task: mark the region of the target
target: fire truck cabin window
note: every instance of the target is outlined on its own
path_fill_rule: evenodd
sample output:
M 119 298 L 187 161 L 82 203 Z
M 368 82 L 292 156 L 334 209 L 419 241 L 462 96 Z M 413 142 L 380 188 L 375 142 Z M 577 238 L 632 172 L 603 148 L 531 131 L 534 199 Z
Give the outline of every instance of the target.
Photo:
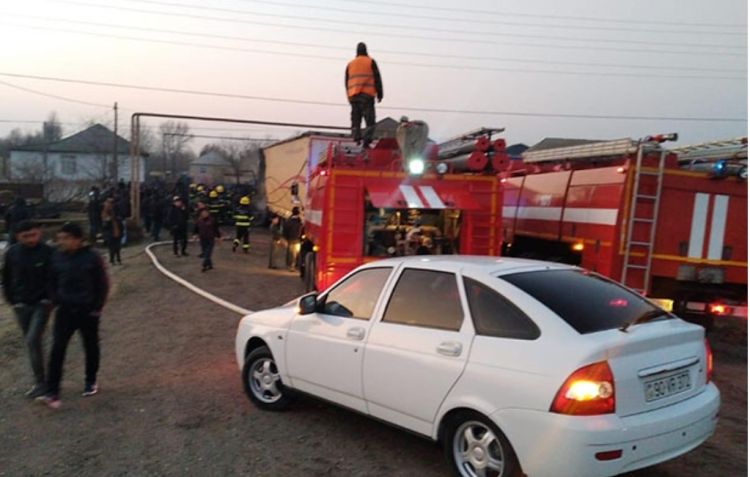
M 415 255 L 457 254 L 459 249 L 461 214 L 460 210 L 441 209 L 394 209 L 374 208 L 368 200 L 365 206 L 364 256 L 384 257 Z

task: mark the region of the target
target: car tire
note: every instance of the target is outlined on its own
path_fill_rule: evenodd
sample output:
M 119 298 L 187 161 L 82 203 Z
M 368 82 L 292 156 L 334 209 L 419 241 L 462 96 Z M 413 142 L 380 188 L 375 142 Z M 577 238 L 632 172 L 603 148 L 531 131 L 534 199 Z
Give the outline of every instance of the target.
M 273 411 L 282 411 L 290 405 L 292 397 L 288 388 L 283 385 L 273 355 L 266 346 L 262 346 L 249 353 L 243 366 L 242 377 L 244 390 L 252 402 L 261 409 Z
M 442 443 L 446 457 L 454 474 L 458 477 L 474 477 L 478 475 L 485 475 L 489 477 L 519 477 L 523 475 L 517 458 L 509 441 L 496 425 L 484 416 L 476 412 L 464 411 L 453 416 L 446 422 L 442 438 Z

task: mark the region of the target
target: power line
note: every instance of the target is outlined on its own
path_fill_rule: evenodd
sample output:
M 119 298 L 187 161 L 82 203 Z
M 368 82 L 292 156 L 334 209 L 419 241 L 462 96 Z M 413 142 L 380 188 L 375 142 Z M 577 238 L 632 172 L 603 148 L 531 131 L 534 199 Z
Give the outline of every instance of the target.
M 640 32 L 665 34 L 688 34 L 693 35 L 697 32 L 690 30 L 638 29 L 587 25 L 581 26 L 557 25 L 534 23 L 524 23 L 477 19 L 459 21 L 470 21 L 474 24 L 483 24 L 551 28 L 559 28 L 583 30 Z M 227 8 L 151 0 L 130 0 L 131 2 L 188 8 L 201 10 L 254 15 L 283 18 L 340 23 L 340 20 L 316 17 L 275 14 L 238 9 Z M 411 30 L 434 31 L 433 27 L 421 27 L 414 25 L 400 25 L 366 22 L 358 20 L 358 25 L 395 28 L 407 28 Z M 306 7 L 318 10 L 331 10 L 343 12 L 366 13 L 361 11 L 342 9 L 331 9 L 330 7 L 310 6 L 299 4 L 288 4 L 289 6 Z M 457 20 L 438 17 L 410 14 L 409 19 L 425 19 L 457 22 Z M 506 36 L 499 33 L 493 32 L 488 33 L 462 30 L 456 30 L 441 28 L 441 31 L 455 33 L 479 33 L 493 35 Z M 746 36 L 745 32 L 704 32 L 703 34 L 731 36 Z M 257 2 L 268 4 L 279 4 L 276 2 Z
M 440 64 L 391 61 L 387 64 L 426 68 L 451 69 L 518 73 L 564 75 L 606 77 L 632 77 L 641 78 L 645 77 L 679 79 L 739 80 L 744 82 L 747 77 L 733 76 L 641 73 L 621 72 L 600 72 L 574 71 L 489 67 L 465 65 L 452 65 Z M 342 62 L 341 57 L 310 54 L 285 52 L 208 44 L 175 40 L 167 40 L 106 33 L 98 33 L 86 31 L 72 30 L 54 27 L 41 27 L 15 24 L 0 21 L 0 23 L 32 29 L 53 31 L 124 40 L 212 49 L 230 51 L 237 51 L 278 56 L 288 56 L 312 59 L 321 59 Z
M 365 35 L 406 38 L 424 40 L 497 45 L 495 41 L 461 38 L 448 38 L 441 36 L 429 36 L 410 35 L 401 33 L 348 30 L 344 29 L 312 26 L 291 25 L 282 23 L 262 22 L 254 20 L 210 16 L 160 10 L 153 10 L 93 3 L 74 0 L 55 0 L 59 3 L 65 3 L 74 5 L 108 9 L 174 17 L 179 17 L 222 22 L 260 25 L 287 28 Z M 521 35 L 489 32 L 491 33 L 480 33 L 487 36 L 512 36 L 571 41 L 609 43 L 650 45 L 705 48 L 714 47 L 728 49 L 742 49 L 745 47 L 737 47 L 721 45 L 708 45 L 677 43 L 655 43 L 651 41 L 619 40 L 588 38 L 577 38 L 534 35 Z M 722 52 L 712 50 L 697 53 L 713 54 Z M 438 29 L 432 30 L 438 33 L 445 31 Z M 257 14 L 265 16 L 274 16 L 271 14 Z
M 139 85 L 130 84 L 66 78 L 5 72 L 0 72 L 0 76 L 31 79 L 74 84 L 81 84 L 138 90 L 181 94 L 274 102 L 280 103 L 343 107 L 350 107 L 345 103 L 256 96 L 240 94 Z M 381 109 L 398 111 L 485 115 L 502 116 L 537 117 L 584 119 L 654 120 L 696 122 L 747 122 L 747 118 L 709 117 L 640 116 L 608 115 L 561 113 L 532 113 L 512 111 L 497 111 L 441 108 L 427 108 L 407 106 L 381 106 Z
M 480 55 L 459 55 L 378 49 L 378 53 L 419 56 L 434 58 L 514 62 L 534 64 L 545 64 L 565 66 L 579 66 L 590 67 L 687 71 L 746 73 L 744 69 L 666 66 L 625 64 L 621 63 L 577 62 L 542 60 L 537 60 L 522 58 L 514 58 Z M 350 48 L 322 44 L 264 39 L 228 35 L 210 34 L 192 31 L 152 28 L 118 24 L 86 21 L 64 18 L 53 18 L 30 15 L 5 14 L 6 17 L 10 17 L 43 21 L 48 22 L 71 23 L 89 26 L 112 28 L 152 33 L 180 35 L 195 37 L 202 37 L 256 43 L 264 43 L 300 47 L 310 47 L 342 51 L 350 51 Z M 388 63 L 412 65 L 414 63 L 395 62 Z M 79 33 L 79 31 L 66 29 L 65 32 Z M 43 27 L 21 25 L 28 28 L 41 28 Z M 327 59 L 332 57 L 322 57 Z
M 677 22 L 661 20 L 652 20 L 644 19 L 632 20 L 582 16 L 541 14 L 535 14 L 488 10 L 481 10 L 461 8 L 441 7 L 433 5 L 414 5 L 395 2 L 364 0 L 358 0 L 358 4 L 372 4 L 379 7 L 384 6 L 390 6 L 402 8 L 421 9 L 428 9 L 434 11 L 441 11 L 468 14 L 477 14 L 495 16 L 511 16 L 554 19 L 583 21 L 606 22 L 625 24 L 645 24 L 666 25 L 689 26 L 717 27 L 740 28 L 747 28 L 746 24 L 725 24 L 709 23 Z M 242 0 L 245 1 L 255 1 L 253 0 Z
M 106 105 L 99 103 L 95 103 L 58 95 L 54 94 L 47 93 L 32 89 L 20 86 L 10 83 L 4 81 L 0 81 L 0 84 L 12 88 L 30 93 L 42 96 L 56 99 L 69 102 L 90 106 L 99 107 L 110 109 L 111 107 L 110 105 Z

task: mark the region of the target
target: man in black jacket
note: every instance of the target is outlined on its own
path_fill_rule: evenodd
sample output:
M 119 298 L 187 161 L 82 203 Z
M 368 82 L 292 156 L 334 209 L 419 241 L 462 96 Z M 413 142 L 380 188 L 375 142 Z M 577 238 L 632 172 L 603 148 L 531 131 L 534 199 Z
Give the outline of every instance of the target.
M 16 236 L 15 236 L 17 225 L 23 221 L 30 219 L 32 214 L 23 198 L 19 196 L 15 199 L 14 203 L 7 211 L 4 218 L 5 222 L 5 226 L 9 239 L 9 244 L 12 245 L 16 243 Z
M 44 403 L 55 409 L 60 407 L 60 385 L 67 346 L 73 334 L 77 331 L 81 333 L 85 354 L 85 384 L 82 396 L 90 396 L 98 393 L 97 376 L 100 358 L 99 337 L 99 324 L 102 310 L 109 291 L 109 282 L 102 258 L 88 246 L 83 245 L 83 230 L 76 223 L 65 223 L 56 237 L 60 248 L 52 257 L 51 268 L 51 288 L 54 303 L 58 306 L 54 323 L 52 352 L 50 358 L 46 394 L 41 398 Z
M 183 200 L 180 196 L 174 196 L 173 201 L 173 205 L 169 212 L 168 221 L 173 237 L 173 251 L 175 256 L 188 256 L 186 250 L 188 233 L 189 211 Z
M 16 225 L 16 237 L 18 242 L 6 251 L 2 276 L 4 297 L 13 309 L 24 336 L 28 349 L 35 380 L 35 386 L 25 394 L 29 397 L 38 397 L 45 393 L 45 378 L 43 354 L 43 336 L 49 316 L 51 305 L 49 298 L 49 267 L 53 249 L 41 241 L 42 235 L 39 226 L 31 221 L 22 221 Z

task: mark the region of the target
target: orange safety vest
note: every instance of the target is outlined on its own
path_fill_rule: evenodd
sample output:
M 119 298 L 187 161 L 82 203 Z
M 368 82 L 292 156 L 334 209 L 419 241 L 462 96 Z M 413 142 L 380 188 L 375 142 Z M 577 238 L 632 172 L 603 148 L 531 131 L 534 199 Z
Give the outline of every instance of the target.
M 375 79 L 372 67 L 372 59 L 368 56 L 361 55 L 350 61 L 347 67 L 348 76 L 347 87 L 347 93 L 350 98 L 358 94 L 363 93 L 373 97 L 377 95 L 375 84 Z

